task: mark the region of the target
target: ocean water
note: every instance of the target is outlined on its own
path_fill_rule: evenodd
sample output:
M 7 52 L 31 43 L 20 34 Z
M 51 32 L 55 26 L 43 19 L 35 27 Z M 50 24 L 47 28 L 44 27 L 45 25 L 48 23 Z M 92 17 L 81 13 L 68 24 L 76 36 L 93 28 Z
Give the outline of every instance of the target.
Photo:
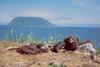
M 27 38 L 27 37 L 30 33 L 34 35 L 33 36 L 42 41 L 44 41 L 48 40 L 51 36 L 54 37 L 54 38 L 60 40 L 58 41 L 63 41 L 64 38 L 69 36 L 73 34 L 77 35 L 80 39 L 80 40 L 84 41 L 85 40 L 89 40 L 93 41 L 96 45 L 96 47 L 100 47 L 100 27 L 15 27 L 5 26 L 1 25 L 0 28 L 0 40 L 4 40 L 9 37 L 12 36 L 15 38 L 17 37 L 15 36 L 19 37 L 21 33 L 23 36 L 23 37 Z M 8 35 L 9 34 L 11 35 Z

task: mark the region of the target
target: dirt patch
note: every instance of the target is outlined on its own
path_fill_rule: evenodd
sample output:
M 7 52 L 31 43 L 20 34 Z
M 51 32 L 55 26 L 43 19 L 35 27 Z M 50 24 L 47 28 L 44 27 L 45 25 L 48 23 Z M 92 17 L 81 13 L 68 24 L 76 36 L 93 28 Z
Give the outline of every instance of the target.
M 63 64 L 67 66 L 68 67 L 91 67 L 91 65 L 97 67 L 99 67 L 100 65 L 100 64 L 93 62 L 94 61 L 90 58 L 91 57 L 84 54 L 86 53 L 80 52 L 73 52 L 69 51 L 63 52 L 61 51 L 57 53 L 51 52 L 50 49 L 48 53 L 44 53 L 35 55 L 22 55 L 16 52 L 16 49 L 12 49 L 14 50 L 10 50 L 0 51 L 0 67 L 49 67 L 50 64 L 56 64 L 60 65 L 58 64 Z M 8 48 L 6 47 L 15 46 L 19 46 L 17 47 L 23 46 L 19 43 L 13 42 L 0 42 L 0 49 L 3 49 L 1 50 Z

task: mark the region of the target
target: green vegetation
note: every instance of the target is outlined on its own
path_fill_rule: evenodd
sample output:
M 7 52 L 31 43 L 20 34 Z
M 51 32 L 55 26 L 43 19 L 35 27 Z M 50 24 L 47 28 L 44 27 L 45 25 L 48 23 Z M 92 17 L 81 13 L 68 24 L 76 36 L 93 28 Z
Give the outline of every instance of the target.
M 9 41 L 14 41 L 22 43 L 24 42 L 35 43 L 39 41 L 36 37 L 35 39 L 35 36 L 33 36 L 32 32 L 26 36 L 24 36 L 22 32 L 21 32 L 18 37 L 17 33 L 15 29 L 10 30 L 12 31 L 6 33 L 4 40 Z
M 21 43 L 25 41 L 25 39 L 23 35 L 23 33 L 20 33 L 19 37 L 17 37 L 15 41 L 20 42 Z M 16 34 L 16 36 L 17 36 L 17 35 Z
M 19 35 L 15 29 L 12 29 L 8 32 L 7 32 L 4 38 L 4 40 L 9 41 L 14 41 L 22 43 L 25 42 L 33 43 L 42 42 L 34 36 L 32 32 L 31 31 L 28 35 L 24 35 L 24 33 L 20 32 Z M 60 41 L 61 37 L 61 35 L 58 35 L 59 37 L 50 36 L 44 43 L 56 43 Z
M 63 37 L 63 35 L 59 34 L 55 34 L 54 36 L 50 36 L 47 41 L 47 43 L 56 43 L 62 41 Z M 57 36 L 58 36 L 58 37 L 57 38 Z
M 100 48 L 95 49 L 98 51 L 96 52 L 100 54 Z
M 63 64 L 56 64 L 52 63 L 54 64 L 49 64 L 49 67 L 67 67 L 67 65 Z
M 34 36 L 33 35 L 32 31 L 28 36 L 27 39 L 28 37 L 27 42 L 32 43 L 37 43 L 39 40 Z
M 56 43 L 58 41 L 52 36 L 51 35 L 48 39 L 47 43 Z
M 13 30 L 10 30 L 10 32 L 7 32 L 5 36 L 4 40 L 11 41 L 16 41 L 17 37 L 17 35 L 15 29 L 11 29 Z M 15 35 L 15 36 L 14 37 L 14 35 Z

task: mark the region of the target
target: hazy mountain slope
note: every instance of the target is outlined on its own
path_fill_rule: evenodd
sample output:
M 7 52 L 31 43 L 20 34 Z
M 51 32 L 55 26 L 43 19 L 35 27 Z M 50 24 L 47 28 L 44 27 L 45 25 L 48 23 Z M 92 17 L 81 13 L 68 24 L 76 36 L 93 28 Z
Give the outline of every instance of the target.
M 43 19 L 44 18 L 34 17 L 17 17 L 13 19 L 8 25 L 13 26 L 27 26 L 25 27 L 30 26 L 55 26 L 47 20 Z

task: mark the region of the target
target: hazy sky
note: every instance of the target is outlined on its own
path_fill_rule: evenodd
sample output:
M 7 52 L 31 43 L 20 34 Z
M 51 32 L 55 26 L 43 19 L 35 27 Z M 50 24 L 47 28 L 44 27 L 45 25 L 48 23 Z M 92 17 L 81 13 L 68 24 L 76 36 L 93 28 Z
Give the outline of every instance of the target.
M 41 17 L 50 21 L 55 24 L 61 25 L 72 24 L 96 24 L 96 25 L 100 24 L 100 0 L 0 0 L 0 24 L 5 24 L 9 23 L 12 19 L 18 16 L 22 16 Z

